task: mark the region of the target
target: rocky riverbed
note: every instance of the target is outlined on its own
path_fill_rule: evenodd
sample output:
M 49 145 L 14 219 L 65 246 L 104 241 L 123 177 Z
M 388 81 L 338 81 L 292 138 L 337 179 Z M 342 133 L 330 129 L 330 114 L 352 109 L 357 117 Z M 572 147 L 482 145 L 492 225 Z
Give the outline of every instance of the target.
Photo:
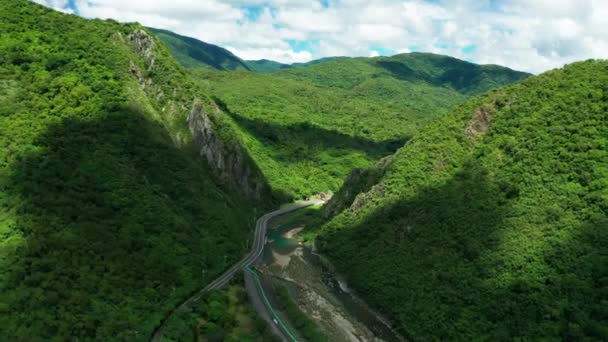
M 289 287 L 294 300 L 298 304 L 299 308 L 315 321 L 320 330 L 327 336 L 330 341 L 403 341 L 401 337 L 395 334 L 389 326 L 360 300 L 349 291 L 345 281 L 331 271 L 331 266 L 328 262 L 312 252 L 311 248 L 300 243 L 297 239 L 297 234 L 305 228 L 301 225 L 285 223 L 275 226 L 269 233 L 269 241 L 261 271 L 276 282 Z

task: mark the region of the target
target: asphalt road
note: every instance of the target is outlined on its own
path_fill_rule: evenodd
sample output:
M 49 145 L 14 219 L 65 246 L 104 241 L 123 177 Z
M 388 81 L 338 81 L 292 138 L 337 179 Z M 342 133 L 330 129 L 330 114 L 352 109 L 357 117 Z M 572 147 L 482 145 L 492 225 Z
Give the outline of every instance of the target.
M 173 309 L 165 318 L 153 333 L 150 341 L 155 342 L 160 341 L 163 335 L 164 328 L 167 322 L 175 313 L 183 311 L 191 304 L 199 300 L 204 293 L 211 290 L 219 289 L 228 284 L 231 279 L 236 273 L 253 264 L 259 259 L 262 254 L 266 240 L 266 236 L 267 224 L 271 219 L 294 211 L 302 208 L 321 203 L 321 201 L 307 201 L 305 202 L 299 202 L 292 204 L 287 207 L 266 214 L 257 220 L 256 225 L 253 245 L 251 251 L 241 260 L 205 287 Z M 249 294 L 255 296 L 252 299 L 257 312 L 266 320 L 267 315 L 261 313 L 269 310 L 260 305 L 261 301 L 260 298 L 254 299 L 256 295 L 248 291 Z M 272 328 L 273 332 L 277 332 L 276 326 Z M 280 336 L 285 337 L 282 333 Z

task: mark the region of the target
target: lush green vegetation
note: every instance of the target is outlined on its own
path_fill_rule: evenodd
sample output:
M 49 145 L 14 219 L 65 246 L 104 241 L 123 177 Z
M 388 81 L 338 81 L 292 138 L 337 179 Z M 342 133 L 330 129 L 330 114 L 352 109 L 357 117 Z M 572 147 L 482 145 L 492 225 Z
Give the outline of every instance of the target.
M 164 341 L 221 341 L 234 342 L 275 341 L 276 337 L 271 332 L 266 322 L 260 318 L 249 303 L 245 289 L 241 286 L 234 285 L 225 290 L 209 292 L 191 310 L 176 315 L 168 324 L 164 334 Z
M 90 21 L 52 11 L 25 0 L 0 1 L 0 340 L 146 340 L 161 317 L 188 294 L 212 279 L 244 252 L 254 213 L 244 198 L 216 180 L 206 162 L 197 157 L 185 121 L 195 99 L 207 106 L 213 105 L 159 41 L 146 34 L 139 25 L 121 25 L 111 21 Z M 231 138 L 230 125 L 222 124 L 221 118 L 214 117 L 219 136 Z
M 216 95 L 241 128 L 241 140 L 274 188 L 284 191 L 295 197 L 304 197 L 316 192 L 337 190 L 352 169 L 365 167 L 394 151 L 423 127 L 472 95 L 497 86 L 514 82 L 527 75 L 507 69 L 490 66 L 480 66 L 447 57 L 428 54 L 410 54 L 381 58 L 337 58 L 307 67 L 287 69 L 270 75 L 264 75 L 248 72 L 227 72 L 199 71 L 199 78 L 209 92 Z
M 251 60 L 246 62 L 250 70 L 255 72 L 262 73 L 270 73 L 285 69 L 290 67 L 290 65 L 264 59 L 259 60 L 254 60 L 256 61 Z
M 206 43 L 193 38 L 182 36 L 166 30 L 148 28 L 162 41 L 167 45 L 179 63 L 188 68 L 196 68 L 200 67 L 211 68 L 219 70 L 251 70 L 246 62 L 225 49 L 215 45 Z
M 340 57 L 327 57 L 304 63 L 285 64 L 269 60 L 264 59 L 260 60 L 251 60 L 245 61 L 251 71 L 254 71 L 260 73 L 271 73 L 285 69 L 292 68 L 302 68 L 322 63 L 336 59 Z
M 376 181 L 370 183 L 366 177 L 352 176 L 348 186 L 337 194 L 332 211 L 340 212 L 340 204 L 349 206 L 322 228 L 318 245 L 348 278 L 351 285 L 371 304 L 391 317 L 401 331 L 417 340 L 608 340 L 608 124 L 608 61 L 589 61 L 578 63 L 531 78 L 519 84 L 496 90 L 469 102 L 425 128 L 385 163 L 365 173 Z M 355 197 L 348 193 L 350 185 L 362 193 Z
M 266 60 L 244 62 L 252 72 L 217 72 L 212 69 L 229 70 L 244 69 L 240 59 L 221 48 L 165 31 L 154 30 L 168 45 L 175 57 L 188 67 L 197 68 L 200 82 L 234 118 L 241 132 L 240 139 L 275 189 L 294 197 L 305 197 L 318 192 L 337 190 L 352 169 L 367 167 L 380 158 L 395 151 L 420 129 L 470 97 L 500 86 L 516 82 L 529 75 L 494 65 L 481 66 L 445 56 L 421 53 L 404 54 L 391 57 L 365 58 L 333 57 L 288 65 Z
M 339 188 L 351 169 L 364 169 L 408 143 L 381 163 L 352 175 L 327 209 L 328 215 L 338 215 L 320 229 L 319 245 L 366 299 L 393 319 L 403 334 L 418 339 L 521 339 L 608 340 L 608 63 L 588 60 L 467 101 L 471 97 L 523 79 L 528 75 L 496 66 L 480 66 L 443 56 L 417 53 L 375 58 L 336 58 L 286 67 L 275 63 L 245 62 L 223 49 L 158 29 L 154 39 L 139 25 L 84 19 L 54 12 L 24 0 L 0 2 L 0 340 L 80 339 L 85 340 L 145 340 L 164 314 L 188 294 L 204 285 L 241 256 L 256 212 L 236 187 L 215 176 L 194 145 L 185 120 L 195 102 L 207 108 L 218 136 L 226 145 L 242 143 L 274 188 L 296 197 Z M 267 340 L 269 336 L 243 303 L 243 291 L 233 289 L 208 295 L 196 312 L 180 317 L 169 330 L 171 339 Z M 296 319 L 302 332 L 313 341 L 320 337 L 308 321 Z M 302 314 L 292 302 L 282 301 L 291 318 Z M 319 222 L 319 215 L 303 212 L 302 221 Z M 274 74 L 212 71 L 250 69 Z M 197 70 L 185 71 L 171 55 L 181 63 Z
M 308 341 L 327 341 L 327 339 L 319 330 L 315 322 L 304 313 L 293 300 L 288 288 L 285 286 L 278 286 L 276 290 L 276 294 L 279 301 L 280 309 L 286 313 L 294 328 Z

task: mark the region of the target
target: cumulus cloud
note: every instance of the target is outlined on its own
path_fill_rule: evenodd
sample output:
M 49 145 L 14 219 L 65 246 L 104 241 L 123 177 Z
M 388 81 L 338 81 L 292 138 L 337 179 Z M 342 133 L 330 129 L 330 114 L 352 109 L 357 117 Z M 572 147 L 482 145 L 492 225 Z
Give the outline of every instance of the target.
M 449 55 L 479 63 L 499 64 L 526 71 L 538 73 L 573 61 L 591 58 L 607 58 L 608 52 L 608 5 L 607 0 L 504 0 L 436 0 L 432 1 L 414 0 L 323 0 L 71 0 L 75 6 L 69 6 L 69 0 L 34 0 L 50 7 L 65 11 L 75 11 L 82 16 L 92 18 L 111 18 L 121 21 L 137 21 L 148 26 L 167 29 L 225 47 L 245 59 L 273 59 L 283 63 L 301 62 L 316 58 L 336 55 L 367 56 L 390 52 L 425 51 Z M 303 50 L 301 42 L 316 42 Z

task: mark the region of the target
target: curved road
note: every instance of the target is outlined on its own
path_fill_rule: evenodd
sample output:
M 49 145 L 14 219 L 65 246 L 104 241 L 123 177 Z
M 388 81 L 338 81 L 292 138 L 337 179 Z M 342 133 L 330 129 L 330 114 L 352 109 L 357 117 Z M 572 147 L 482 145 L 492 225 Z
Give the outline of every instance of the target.
M 160 341 L 163 335 L 164 328 L 168 320 L 177 312 L 181 312 L 191 304 L 199 300 L 204 293 L 211 290 L 219 289 L 226 285 L 236 273 L 253 264 L 257 261 L 262 254 L 266 239 L 267 224 L 271 219 L 291 212 L 302 208 L 321 203 L 323 201 L 308 201 L 304 202 L 298 202 L 284 208 L 266 214 L 258 219 L 256 223 L 254 242 L 251 250 L 247 256 L 233 266 L 220 276 L 176 307 L 167 315 L 156 329 L 153 334 L 150 341 L 155 342 Z

